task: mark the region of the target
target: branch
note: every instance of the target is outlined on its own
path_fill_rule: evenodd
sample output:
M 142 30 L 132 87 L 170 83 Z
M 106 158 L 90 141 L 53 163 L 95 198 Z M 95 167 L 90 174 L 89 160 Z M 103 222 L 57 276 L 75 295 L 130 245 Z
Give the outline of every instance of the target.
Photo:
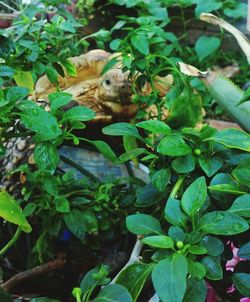
M 129 260 L 121 270 L 114 278 L 110 283 L 111 284 L 115 283 L 116 280 L 121 272 L 122 271 L 130 265 L 138 261 L 143 245 L 139 239 L 139 237 L 137 237 L 137 240 L 133 249 L 130 257 Z
M 37 266 L 31 269 L 17 274 L 11 278 L 1 285 L 2 289 L 9 292 L 15 285 L 21 282 L 34 277 L 41 274 L 55 270 L 62 267 L 63 266 L 65 262 L 64 255 L 59 255 L 57 259 L 49 262 L 48 263 Z

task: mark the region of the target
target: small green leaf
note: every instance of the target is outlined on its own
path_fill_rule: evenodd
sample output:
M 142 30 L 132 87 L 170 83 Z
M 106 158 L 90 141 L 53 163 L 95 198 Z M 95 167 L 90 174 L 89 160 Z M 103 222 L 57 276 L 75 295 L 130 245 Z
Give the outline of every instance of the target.
M 199 262 L 194 261 L 189 258 L 188 259 L 188 271 L 191 276 L 191 277 L 199 279 L 203 279 L 206 275 L 206 271 L 207 271 L 204 265 Z
M 230 212 L 238 215 L 244 217 L 250 217 L 250 194 L 246 194 L 246 195 L 241 196 L 235 199 L 235 200 L 232 205 L 228 210 Z
M 202 169 L 206 174 L 209 177 L 213 176 L 222 166 L 222 160 L 219 158 L 214 157 L 201 156 L 198 160 L 199 164 Z
M 171 175 L 169 170 L 167 169 L 162 169 L 157 171 L 152 175 L 151 179 L 152 183 L 159 192 L 163 192 L 165 191 L 167 186 L 169 183 Z
M 31 232 L 32 229 L 25 217 L 19 205 L 14 198 L 13 198 L 6 192 L 1 190 L 0 195 L 0 217 L 7 221 L 15 224 L 21 227 L 23 231 L 27 233 Z
M 63 66 L 66 70 L 67 75 L 72 77 L 76 77 L 78 73 L 77 74 L 77 69 L 75 65 L 73 63 L 68 60 L 67 60 L 63 62 L 62 63 Z
M 159 235 L 157 236 L 150 236 L 142 239 L 142 241 L 143 243 L 148 245 L 152 247 L 160 248 L 165 249 L 173 249 L 174 247 L 174 243 L 173 239 L 167 236 Z
M 58 74 L 55 68 L 54 68 L 50 66 L 46 66 L 46 67 L 45 71 L 48 78 L 51 83 L 55 83 L 57 82 Z
M 161 261 L 157 264 L 152 273 L 152 277 L 153 285 L 158 295 L 163 302 L 167 302 L 171 301 L 178 302 L 182 302 L 186 289 L 186 277 L 188 272 L 187 267 L 188 267 L 186 258 L 180 254 L 175 254 L 172 256 L 170 256 L 164 260 Z
M 248 224 L 244 219 L 237 215 L 227 212 L 219 211 L 215 211 L 207 214 L 202 217 L 197 227 L 202 230 L 205 234 L 223 235 L 227 236 L 228 235 L 233 235 L 241 233 L 249 229 L 249 225 Z
M 185 142 L 180 136 L 176 135 L 168 135 L 161 140 L 157 148 L 157 152 L 158 152 L 161 154 L 171 156 L 183 156 L 188 154 L 192 152 L 192 150 Z
M 72 95 L 68 93 L 62 92 L 54 92 L 56 93 L 52 93 L 48 96 L 50 103 L 51 101 L 51 111 L 54 112 L 60 108 L 68 104 L 72 99 Z
M 0 66 L 0 76 L 3 77 L 10 77 L 14 75 L 15 72 L 16 71 L 11 68 L 7 66 Z
M 185 156 L 181 156 L 174 159 L 171 164 L 172 168 L 178 173 L 183 174 L 181 173 L 186 173 L 184 174 L 191 172 L 195 169 L 195 162 L 194 158 L 192 154 L 189 154 Z
M 234 284 L 239 291 L 243 296 L 250 297 L 250 274 L 244 273 L 235 273 L 232 278 L 234 283 Z
M 146 149 L 142 148 L 138 148 L 124 153 L 119 157 L 119 159 L 120 162 L 125 162 L 129 160 L 133 159 L 142 154 L 146 152 Z
M 223 278 L 223 272 L 219 262 L 216 258 L 208 256 L 205 256 L 201 261 L 201 263 L 205 266 L 207 270 L 206 277 L 211 280 L 219 280 Z
M 244 185 L 248 187 L 250 187 L 250 159 L 246 159 L 246 160 L 241 161 L 239 165 L 232 171 L 232 175 L 239 183 Z
M 143 214 L 133 214 L 135 215 L 131 215 L 126 218 L 126 225 L 128 230 L 133 233 L 137 235 L 143 235 L 158 234 L 162 234 L 162 230 L 159 221 L 155 218 L 149 215 Z
M 95 112 L 87 107 L 81 106 L 76 106 L 78 107 L 74 107 L 65 112 L 65 113 L 63 116 L 63 120 L 66 121 L 72 121 L 70 122 L 79 121 L 87 121 L 92 120 L 95 116 Z
M 166 203 L 165 212 L 165 219 L 170 223 L 176 226 L 182 227 L 186 226 L 187 221 L 187 217 L 182 211 L 180 205 L 180 201 L 176 199 L 170 197 L 167 201 Z
M 29 71 L 16 70 L 15 75 L 13 77 L 16 83 L 19 87 L 23 87 L 28 89 L 30 94 L 32 94 L 34 90 L 34 81 L 32 75 L 33 74 Z
M 61 196 L 60 196 L 55 199 L 56 210 L 61 213 L 69 213 L 70 211 L 70 207 L 69 202 L 65 197 Z
M 169 126 L 165 123 L 161 121 L 157 120 L 147 120 L 149 121 L 144 121 L 137 123 L 136 124 L 137 127 L 144 129 L 152 133 L 163 134 L 170 134 L 171 132 L 171 130 Z
M 221 40 L 219 38 L 211 36 L 212 37 L 205 36 L 201 36 L 196 42 L 195 46 L 195 50 L 197 54 L 200 61 L 202 61 L 207 57 L 217 51 L 221 44 Z
M 202 240 L 201 243 L 206 249 L 209 256 L 218 256 L 222 254 L 224 250 L 224 246 L 223 242 L 219 239 L 215 237 L 211 236 L 207 235 L 209 236 L 205 236 Z
M 199 177 L 201 178 L 196 179 L 186 190 L 183 195 L 181 201 L 181 205 L 184 211 L 190 216 L 195 216 L 196 214 L 201 208 L 205 202 L 207 195 L 207 191 L 206 182 L 204 177 Z
M 85 218 L 79 210 L 74 209 L 68 214 L 64 215 L 64 221 L 70 231 L 83 243 L 84 241 L 86 230 Z
M 189 253 L 196 255 L 200 255 L 205 254 L 207 253 L 207 249 L 203 246 L 199 245 L 191 245 L 188 250 Z
M 124 287 L 120 285 L 116 284 L 112 284 L 112 285 L 105 286 L 104 289 L 103 287 L 97 297 L 92 301 L 95 302 L 116 302 L 120 301 L 125 302 L 133 302 L 132 298 L 127 289 Z
M 106 158 L 113 162 L 117 161 L 117 159 L 116 155 L 110 146 L 104 141 L 99 140 L 96 140 L 92 141 L 88 141 L 96 147 L 98 151 L 102 153 Z
M 51 143 L 47 142 L 49 143 L 43 142 L 45 143 L 37 143 L 35 147 L 34 154 L 35 161 L 38 166 L 40 170 L 47 170 L 51 172 L 54 172 L 56 168 L 60 158 L 56 146 Z

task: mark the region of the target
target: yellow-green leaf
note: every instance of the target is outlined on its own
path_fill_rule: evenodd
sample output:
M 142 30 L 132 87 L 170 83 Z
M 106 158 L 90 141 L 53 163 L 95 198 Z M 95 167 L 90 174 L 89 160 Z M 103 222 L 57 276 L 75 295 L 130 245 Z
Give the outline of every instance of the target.
M 34 89 L 34 81 L 32 75 L 33 74 L 29 71 L 16 70 L 16 71 L 13 77 L 17 85 L 21 87 L 27 88 L 29 90 L 30 94 L 33 93 Z

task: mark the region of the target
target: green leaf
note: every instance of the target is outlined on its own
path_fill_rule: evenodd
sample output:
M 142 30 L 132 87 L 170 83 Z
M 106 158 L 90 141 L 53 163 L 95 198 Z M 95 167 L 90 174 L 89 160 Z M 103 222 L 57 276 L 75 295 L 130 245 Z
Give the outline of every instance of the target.
M 59 28 L 63 30 L 64 31 L 72 33 L 76 33 L 76 31 L 72 23 L 68 21 L 66 21 L 62 22 L 59 26 Z
M 219 211 L 215 211 L 207 214 L 202 217 L 197 227 L 202 230 L 205 234 L 223 235 L 227 236 L 228 235 L 233 235 L 241 233 L 249 229 L 249 225 L 248 224 L 244 219 L 237 215 L 227 212 Z
M 206 174 L 209 177 L 213 176 L 222 166 L 222 161 L 220 158 L 212 157 L 200 156 L 202 157 L 199 157 L 198 161 L 202 169 Z
M 54 139 L 59 136 L 62 132 L 57 123 L 56 119 L 48 112 L 41 108 L 33 102 L 31 101 L 23 101 L 20 106 L 21 111 L 20 116 L 21 116 L 21 120 L 25 126 L 26 127 L 31 130 L 37 133 L 36 137 L 38 141 L 45 141 L 49 140 Z
M 131 39 L 131 43 L 134 48 L 142 54 L 144 55 L 148 55 L 149 53 L 149 43 L 147 38 L 146 35 L 142 34 L 141 34 L 136 33 L 132 35 Z
M 127 152 L 137 149 L 138 147 L 137 141 L 135 137 L 126 135 L 124 136 L 123 137 L 123 145 L 126 152 Z M 135 158 L 132 158 L 132 160 L 136 168 L 138 168 L 139 165 L 139 161 L 137 157 L 133 157 Z
M 243 245 L 242 245 L 238 251 L 237 255 L 241 258 L 245 259 L 250 260 L 250 242 L 247 243 Z
M 46 67 L 45 71 L 48 78 L 51 83 L 55 83 L 57 82 L 58 74 L 55 68 L 54 68 L 50 66 L 46 66 Z
M 15 72 L 16 71 L 11 68 L 7 66 L 0 66 L 0 76 L 3 77 L 10 77 L 14 75 Z
M 157 152 L 158 152 L 161 154 L 171 156 L 181 156 L 189 154 L 192 150 L 185 142 L 180 136 L 176 135 L 170 135 L 172 136 L 167 136 L 162 139 L 159 144 L 157 148 Z
M 232 205 L 228 210 L 230 212 L 238 215 L 244 217 L 250 217 L 250 194 L 246 194 L 246 195 L 241 196 L 235 199 L 235 200 Z
M 119 123 L 115 123 L 105 127 L 102 130 L 103 133 L 107 135 L 117 136 L 121 136 L 128 135 L 135 137 L 139 139 L 142 139 L 138 131 L 134 125 L 128 123 L 124 123 L 123 122 Z
M 207 195 L 207 191 L 206 182 L 204 177 L 199 177 L 201 178 L 196 179 L 186 190 L 183 195 L 181 201 L 181 205 L 184 211 L 190 216 L 195 216 L 196 214 L 201 208 L 205 202 Z
M 137 123 L 136 124 L 137 127 L 144 129 L 152 133 L 163 134 L 170 134 L 171 132 L 171 130 L 169 126 L 165 123 L 161 121 L 157 120 L 147 120 L 149 121 L 144 121 Z
M 151 179 L 152 183 L 159 192 L 163 192 L 165 191 L 168 184 L 169 184 L 171 175 L 169 170 L 167 169 L 163 169 L 156 171 L 151 177 Z
M 136 301 L 140 293 L 141 292 L 146 281 L 153 269 L 155 265 L 154 263 L 150 264 L 138 263 L 132 263 L 134 264 L 130 265 L 121 271 L 117 278 L 116 283 L 121 285 L 127 288 L 134 301 Z
M 189 258 L 188 259 L 188 271 L 192 278 L 203 279 L 206 275 L 206 271 L 207 271 L 204 265 L 199 262 L 194 261 Z M 188 294 L 188 291 L 187 292 Z
M 122 154 L 119 158 L 120 163 L 121 162 L 125 162 L 129 160 L 133 159 L 142 154 L 146 152 L 146 149 L 142 148 L 136 148 L 138 149 L 131 150 Z
M 174 247 L 174 243 L 173 239 L 167 236 L 159 235 L 157 236 L 151 236 L 144 238 L 141 240 L 143 243 L 148 245 L 152 247 L 160 248 L 165 249 L 173 249 Z
M 145 207 L 150 206 L 150 205 L 159 203 L 165 196 L 166 195 L 165 192 L 160 192 L 151 184 L 153 183 L 150 183 L 138 189 L 136 193 L 136 206 L 141 207 Z
M 132 298 L 127 289 L 124 287 L 120 285 L 116 284 L 112 284 L 112 285 L 105 286 L 105 287 L 101 289 L 100 293 L 98 295 L 93 301 L 94 302 L 120 302 L 118 301 L 127 302 L 133 302 Z
M 102 75 L 104 74 L 115 66 L 118 65 L 116 64 L 120 62 L 119 61 L 117 58 L 113 58 L 107 62 L 103 68 L 101 74 Z
M 222 254 L 224 250 L 224 246 L 223 242 L 219 239 L 215 237 L 211 236 L 207 235 L 209 236 L 205 236 L 202 240 L 201 243 L 206 249 L 209 256 L 218 256 Z
M 179 254 L 175 254 L 159 262 L 154 269 L 152 273 L 152 279 L 154 287 L 158 295 L 163 302 L 167 302 L 171 301 L 178 302 L 182 302 L 186 289 L 186 278 L 188 270 L 187 269 L 187 260 L 183 255 Z
M 197 17 L 199 17 L 201 13 L 206 12 L 212 12 L 212 11 L 220 9 L 222 6 L 222 2 L 219 0 L 211 0 L 207 1 L 201 0 L 192 0 L 194 1 L 192 2 L 197 4 L 195 11 L 196 18 Z
M 201 261 L 201 263 L 205 266 L 207 270 L 206 277 L 211 280 L 219 280 L 223 278 L 223 272 L 219 262 L 216 257 L 205 256 Z
M 29 71 L 16 70 L 15 75 L 13 77 L 16 83 L 19 87 L 23 87 L 28 89 L 30 94 L 32 94 L 34 90 L 34 81 L 32 75 L 33 74 Z
M 114 39 L 116 40 L 112 40 L 110 44 L 110 48 L 115 51 L 118 49 L 119 49 L 119 47 L 122 41 L 121 39 Z
M 23 231 L 27 233 L 31 232 L 32 229 L 25 217 L 23 213 L 21 208 L 14 198 L 13 198 L 6 192 L 1 190 L 0 195 L 0 217 L 7 221 L 15 224 L 21 227 Z
M 236 19 L 243 18 L 247 18 L 247 12 L 248 8 L 247 3 L 234 3 L 237 5 L 233 8 L 225 8 L 223 11 L 224 14 L 230 18 Z
M 55 203 L 57 212 L 64 213 L 69 213 L 70 211 L 70 206 L 69 202 L 65 197 L 61 196 L 60 196 L 55 199 Z
M 203 246 L 199 245 L 191 245 L 188 250 L 189 253 L 196 255 L 200 255 L 205 254 L 207 253 L 207 249 Z
M 168 230 L 168 236 L 169 236 L 176 242 L 181 241 L 185 241 L 185 234 L 184 232 L 180 227 L 176 226 L 170 226 Z
M 87 272 L 80 282 L 80 287 L 83 293 L 85 294 L 90 290 L 93 288 L 94 288 L 99 285 L 105 285 L 110 281 L 106 277 L 108 273 L 108 267 L 104 265 L 102 265 L 94 268 Z
M 126 225 L 128 230 L 133 233 L 137 235 L 143 235 L 158 234 L 162 234 L 162 230 L 159 221 L 155 218 L 149 215 L 143 214 L 133 214 L 135 215 L 131 215 L 126 218 Z
M 68 214 L 64 215 L 64 221 L 70 231 L 83 243 L 84 241 L 86 230 L 85 218 L 84 215 L 78 210 L 74 209 Z
M 221 40 L 219 38 L 211 36 L 202 36 L 196 41 L 195 46 L 195 50 L 197 54 L 200 61 L 203 61 L 205 58 L 214 53 L 218 50 L 221 44 Z
M 240 164 L 232 171 L 232 175 L 239 183 L 244 185 L 250 187 L 250 159 L 246 159 L 246 160 L 240 162 Z
M 178 157 L 172 161 L 171 165 L 174 170 L 178 173 L 182 174 L 183 173 L 185 174 L 191 172 L 195 169 L 195 161 L 193 156 L 191 155 L 193 154 L 189 154 L 185 156 Z
M 206 301 L 207 289 L 206 282 L 203 280 L 198 280 L 194 278 L 189 278 L 187 281 L 187 288 L 186 293 L 184 297 L 183 302 L 204 302 Z
M 60 108 L 68 104 L 72 99 L 72 95 L 68 93 L 62 92 L 57 92 L 53 93 L 50 93 L 48 97 L 51 104 L 51 111 L 54 112 Z
M 170 223 L 176 226 L 182 227 L 186 226 L 187 221 L 187 217 L 182 211 L 180 205 L 180 201 L 176 199 L 170 197 L 167 201 L 165 209 L 165 219 Z
M 242 131 L 237 129 L 225 129 L 215 133 L 214 135 L 204 140 L 212 140 L 224 145 L 229 148 L 239 149 L 245 151 L 250 151 L 250 135 L 245 132 Z
M 75 65 L 71 62 L 69 60 L 65 60 L 67 61 L 62 62 L 62 64 L 66 71 L 67 75 L 73 77 L 77 77 L 77 69 Z
M 109 145 L 105 142 L 100 140 L 96 140 L 92 141 L 88 141 L 96 147 L 98 151 L 102 153 L 106 158 L 113 162 L 115 162 L 117 159 L 116 155 Z
M 60 159 L 59 156 L 56 146 L 51 143 L 47 142 L 49 143 L 43 142 L 45 143 L 37 143 L 35 147 L 34 154 L 35 161 L 38 166 L 40 170 L 47 170 L 51 172 L 54 172 Z
M 219 192 L 223 192 L 238 195 L 243 195 L 247 193 L 240 188 L 235 185 L 229 184 L 219 184 L 217 185 L 213 185 L 208 187 L 209 190 Z
M 234 284 L 239 291 L 243 296 L 250 297 L 250 274 L 244 273 L 235 273 L 232 278 L 234 283 Z
M 6 100 L 9 102 L 13 103 L 17 101 L 19 101 L 23 99 L 28 96 L 28 89 L 23 87 L 9 87 L 6 94 Z
M 95 112 L 87 107 L 81 106 L 78 106 L 74 107 L 65 112 L 63 116 L 63 121 L 72 121 L 70 122 L 79 121 L 87 121 L 92 120 L 95 116 Z

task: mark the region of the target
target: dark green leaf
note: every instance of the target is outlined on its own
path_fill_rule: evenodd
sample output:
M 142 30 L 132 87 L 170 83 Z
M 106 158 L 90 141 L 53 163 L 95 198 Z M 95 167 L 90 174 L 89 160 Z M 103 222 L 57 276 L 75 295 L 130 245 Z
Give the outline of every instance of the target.
M 172 168 L 178 173 L 182 174 L 183 173 L 187 173 L 192 172 L 195 168 L 195 161 L 193 156 L 191 155 L 193 154 L 187 154 L 189 155 L 179 157 L 173 160 L 171 164 Z
M 203 279 L 206 275 L 206 269 L 204 265 L 199 262 L 193 261 L 192 259 L 188 258 L 188 271 L 192 278 L 201 279 Z
M 219 211 L 215 211 L 207 214 L 203 216 L 199 222 L 198 227 L 198 229 L 201 229 L 204 233 L 208 234 L 223 235 L 227 236 L 228 235 L 233 235 L 241 233 L 249 229 L 249 225 L 248 224 L 244 219 L 237 215 L 227 212 Z
M 187 260 L 183 255 L 179 254 L 175 254 L 159 262 L 154 269 L 152 273 L 152 279 L 154 287 L 158 295 L 163 302 L 167 302 L 171 301 L 178 302 L 182 302 L 186 289 L 187 264 Z
M 250 274 L 242 273 L 235 273 L 232 278 L 234 283 L 234 284 L 239 291 L 243 296 L 250 297 Z
M 0 66 L 0 76 L 3 77 L 10 77 L 14 75 L 15 72 L 16 71 L 11 68 L 7 66 Z
M 217 256 L 221 255 L 224 250 L 224 246 L 223 242 L 219 239 L 215 237 L 211 236 L 206 236 L 202 239 L 201 243 L 207 250 L 208 255 L 213 256 Z
M 232 213 L 237 214 L 240 216 L 245 217 L 250 217 L 250 194 L 245 195 L 241 196 L 236 199 L 235 200 L 232 205 L 228 210 L 228 211 Z
M 169 170 L 167 169 L 161 169 L 154 173 L 151 178 L 152 183 L 159 192 L 163 192 L 165 191 L 167 186 L 169 183 L 171 175 Z
M 149 43 L 147 38 L 146 35 L 142 34 L 135 33 L 131 38 L 131 43 L 134 48 L 142 54 L 144 55 L 148 55 L 149 53 Z
M 207 191 L 206 182 L 204 177 L 199 177 L 201 178 L 196 179 L 186 190 L 183 195 L 181 201 L 181 205 L 184 211 L 190 216 L 195 216 L 196 214 L 201 208 L 205 202 L 207 195 Z
M 250 187 L 250 159 L 246 159 L 246 160 L 240 162 L 240 164 L 232 171 L 232 175 L 239 183 L 244 185 Z
M 144 121 L 137 123 L 136 124 L 137 127 L 144 129 L 152 133 L 163 134 L 170 134 L 171 132 L 171 130 L 167 124 L 161 121 L 157 120 L 147 120 L 149 121 Z
M 250 260 L 250 242 L 247 243 L 243 245 L 242 245 L 238 251 L 237 255 L 241 258 L 245 259 Z
M 171 156 L 181 156 L 189 154 L 192 150 L 185 142 L 180 136 L 176 135 L 168 135 L 161 140 L 157 148 L 157 152 L 158 152 L 161 154 Z
M 36 163 L 38 166 L 40 170 L 47 170 L 51 172 L 54 172 L 56 168 L 60 158 L 56 146 L 51 143 L 49 143 L 43 142 L 45 143 L 40 143 L 36 144 L 34 152 L 34 156 Z
M 204 172 L 205 172 L 208 177 L 210 177 L 222 167 L 222 160 L 218 158 L 214 157 L 200 156 L 202 157 L 199 157 L 198 161 L 200 165 L 200 166 Z
M 70 209 L 69 201 L 64 197 L 62 196 L 60 196 L 55 199 L 56 210 L 61 213 L 69 213 Z
M 167 201 L 165 209 L 165 219 L 170 223 L 176 226 L 183 227 L 186 225 L 187 221 L 187 217 L 182 211 L 180 205 L 180 201 L 176 199 L 170 197 Z
M 68 214 L 64 215 L 64 221 L 66 224 L 69 230 L 83 243 L 84 241 L 86 230 L 85 218 L 79 210 L 74 209 Z
M 133 299 L 133 301 L 136 301 L 149 275 L 152 271 L 155 265 L 154 263 L 150 264 L 139 263 L 135 263 L 131 265 L 122 270 L 118 276 L 116 283 L 121 285 L 127 288 Z
M 207 290 L 207 286 L 205 281 L 203 280 L 198 280 L 195 278 L 189 278 L 187 281 L 187 288 L 186 293 L 184 297 L 183 302 L 205 302 L 206 298 Z
M 208 279 L 215 280 L 219 280 L 223 278 L 223 272 L 219 262 L 216 258 L 208 256 L 205 256 L 201 261 L 202 264 L 206 267 L 207 271 L 206 276 Z
M 133 214 L 135 215 L 131 215 L 126 218 L 126 225 L 128 230 L 133 233 L 137 235 L 141 235 L 160 234 L 161 236 L 162 232 L 161 225 L 157 219 L 149 215 L 143 214 Z
M 141 136 L 140 136 L 138 131 L 134 125 L 126 123 L 120 122 L 122 123 L 115 123 L 111 125 L 107 126 L 103 128 L 102 132 L 107 135 L 117 136 L 121 136 L 128 135 L 141 139 Z
M 45 71 L 48 78 L 51 83 L 53 83 L 57 82 L 58 73 L 57 73 L 56 69 L 50 66 L 46 66 L 46 70 Z

